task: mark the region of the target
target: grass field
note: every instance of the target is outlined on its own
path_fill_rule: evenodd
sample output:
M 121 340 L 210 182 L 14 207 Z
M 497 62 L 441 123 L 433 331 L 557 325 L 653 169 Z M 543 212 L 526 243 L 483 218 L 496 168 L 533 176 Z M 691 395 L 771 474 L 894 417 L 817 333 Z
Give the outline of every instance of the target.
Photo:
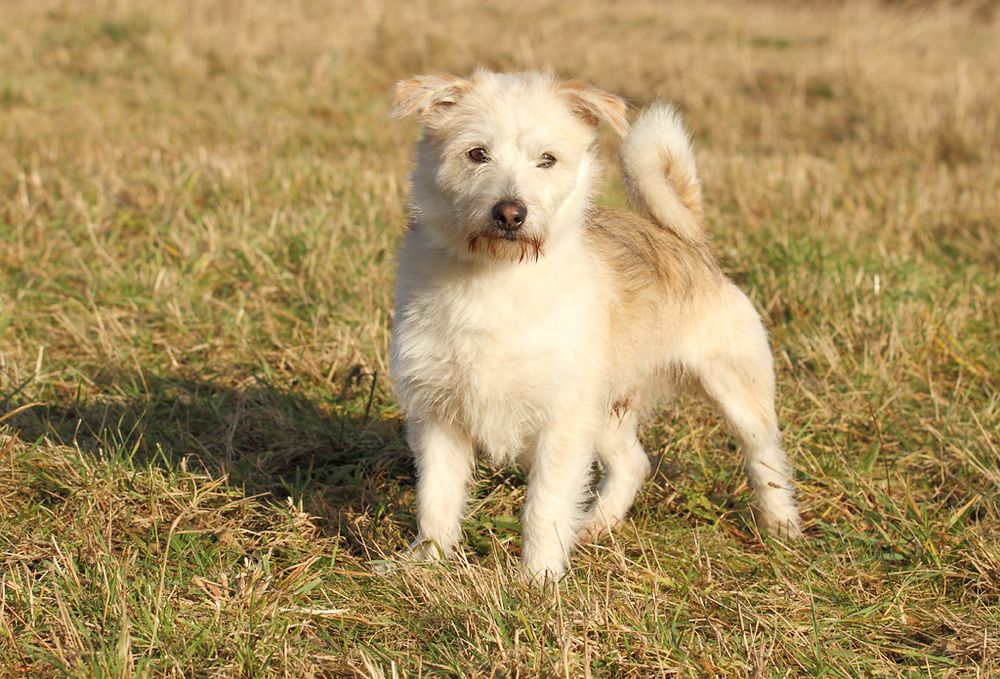
M 0 5 L 0 677 L 484 676 L 993 677 L 1000 671 L 1000 10 L 997 3 L 676 3 L 549 0 L 498 4 L 436 0 L 428 3 L 188 0 L 24 1 Z M 628 522 L 614 537 L 581 549 L 557 591 L 534 590 L 515 578 L 523 481 L 518 471 L 480 468 L 463 560 L 376 577 L 371 564 L 413 536 L 413 472 L 386 372 L 394 251 L 405 221 L 405 181 L 416 125 L 388 118 L 390 84 L 414 72 L 468 72 L 477 65 L 506 69 L 548 68 L 624 95 L 637 107 L 661 97 L 678 103 L 694 133 L 713 238 L 726 270 L 757 302 L 772 334 L 785 439 L 799 478 L 807 541 L 786 545 L 755 534 L 735 443 L 709 408 L 683 400 L 647 426 L 644 439 L 658 463 Z M 611 134 L 600 141 L 609 165 L 601 202 L 624 205 Z

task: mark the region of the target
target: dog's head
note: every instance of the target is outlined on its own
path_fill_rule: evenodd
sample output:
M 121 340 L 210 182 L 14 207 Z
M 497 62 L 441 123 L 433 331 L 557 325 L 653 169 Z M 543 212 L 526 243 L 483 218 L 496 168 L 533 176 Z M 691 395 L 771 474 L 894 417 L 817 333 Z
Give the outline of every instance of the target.
M 396 115 L 417 114 L 425 131 L 418 145 L 412 190 L 419 223 L 431 230 L 438 242 L 464 256 L 513 261 L 539 258 L 546 244 L 560 237 L 562 229 L 578 227 L 591 193 L 597 166 L 591 151 L 599 121 L 603 120 L 621 135 L 627 130 L 626 105 L 621 98 L 574 81 L 561 82 L 546 74 L 503 74 L 479 72 L 467 79 L 449 75 L 419 76 L 396 83 L 394 94 Z

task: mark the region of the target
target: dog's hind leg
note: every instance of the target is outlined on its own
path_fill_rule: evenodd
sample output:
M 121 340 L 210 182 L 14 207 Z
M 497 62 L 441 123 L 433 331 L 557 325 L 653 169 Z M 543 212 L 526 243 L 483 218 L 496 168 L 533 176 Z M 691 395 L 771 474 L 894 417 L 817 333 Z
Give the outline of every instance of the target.
M 612 414 L 598 438 L 596 449 L 604 471 L 604 476 L 598 487 L 597 494 L 581 535 L 581 539 L 592 539 L 611 530 L 623 520 L 636 494 L 648 476 L 650 469 L 649 460 L 638 438 L 638 418 L 635 411 L 629 410 L 622 415 Z
M 425 421 L 410 423 L 407 438 L 415 457 L 417 472 L 417 512 L 418 534 L 410 548 L 411 557 L 432 559 L 449 556 L 459 541 L 461 534 L 461 520 L 465 507 L 468 486 L 474 467 L 474 453 L 472 444 L 468 437 L 448 423 Z
M 800 535 L 800 522 L 792 485 L 792 473 L 781 445 L 774 405 L 774 379 L 770 354 L 765 335 L 758 321 L 755 330 L 741 337 L 739 346 L 713 350 L 710 345 L 690 367 L 707 396 L 717 404 L 741 442 L 745 452 L 745 470 L 755 494 L 755 516 L 760 527 L 773 535 L 792 538 Z

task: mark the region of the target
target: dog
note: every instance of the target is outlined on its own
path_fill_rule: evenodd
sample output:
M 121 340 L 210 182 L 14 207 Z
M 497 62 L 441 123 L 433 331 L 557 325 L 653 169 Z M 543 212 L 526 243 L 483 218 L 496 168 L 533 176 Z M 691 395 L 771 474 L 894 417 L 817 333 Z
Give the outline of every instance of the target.
M 678 388 L 696 389 L 718 407 L 742 443 L 747 474 L 755 495 L 754 515 L 760 528 L 785 539 L 800 536 L 800 520 L 774 409 L 774 375 L 767 335 L 751 301 L 724 275 L 710 249 L 704 224 L 700 184 L 689 137 L 675 108 L 659 102 L 642 111 L 630 128 L 624 99 L 594 87 L 542 73 L 505 74 L 480 71 L 468 78 L 429 74 L 399 81 L 393 90 L 396 116 L 418 116 L 422 129 L 411 177 L 411 219 L 400 249 L 390 362 L 393 386 L 405 416 L 407 440 L 417 463 L 416 535 L 408 555 L 428 559 L 451 555 L 461 539 L 460 525 L 478 452 L 499 464 L 519 463 L 526 469 L 527 487 L 522 520 L 522 569 L 529 578 L 557 580 L 566 573 L 571 550 L 579 539 L 599 536 L 621 522 L 651 468 L 637 434 L 641 419 Z M 593 207 L 592 198 L 600 170 L 594 143 L 600 121 L 622 136 L 621 161 L 625 185 L 639 213 Z M 604 474 L 594 497 L 589 486 L 596 458 Z

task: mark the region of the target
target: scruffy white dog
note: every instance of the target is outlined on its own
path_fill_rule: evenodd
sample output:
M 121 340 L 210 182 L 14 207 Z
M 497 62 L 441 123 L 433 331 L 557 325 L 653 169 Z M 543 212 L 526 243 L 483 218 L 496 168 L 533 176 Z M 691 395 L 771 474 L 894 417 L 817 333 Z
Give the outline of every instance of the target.
M 690 142 L 676 111 L 659 103 L 642 112 L 629 132 L 623 99 L 577 82 L 559 82 L 550 75 L 477 72 L 469 80 L 449 75 L 417 77 L 397 83 L 394 94 L 397 115 L 417 114 L 423 127 L 412 178 L 412 219 L 400 252 L 391 359 L 395 389 L 406 416 L 408 441 L 416 458 L 418 534 L 410 553 L 430 558 L 451 553 L 456 546 L 477 450 L 499 463 L 521 462 L 529 472 L 523 517 L 523 567 L 531 578 L 558 578 L 566 571 L 570 550 L 581 536 L 595 535 L 620 523 L 651 468 L 636 433 L 643 414 L 678 387 L 694 387 L 718 406 L 743 443 L 759 526 L 787 538 L 799 535 L 799 519 L 773 407 L 774 377 L 766 333 L 750 300 L 724 276 L 711 253 L 703 224 L 700 187 Z M 599 119 L 624 136 L 621 161 L 629 194 L 652 220 L 624 211 L 594 208 L 590 201 L 600 169 L 593 146 Z M 596 454 L 605 473 L 590 508 L 584 507 Z

